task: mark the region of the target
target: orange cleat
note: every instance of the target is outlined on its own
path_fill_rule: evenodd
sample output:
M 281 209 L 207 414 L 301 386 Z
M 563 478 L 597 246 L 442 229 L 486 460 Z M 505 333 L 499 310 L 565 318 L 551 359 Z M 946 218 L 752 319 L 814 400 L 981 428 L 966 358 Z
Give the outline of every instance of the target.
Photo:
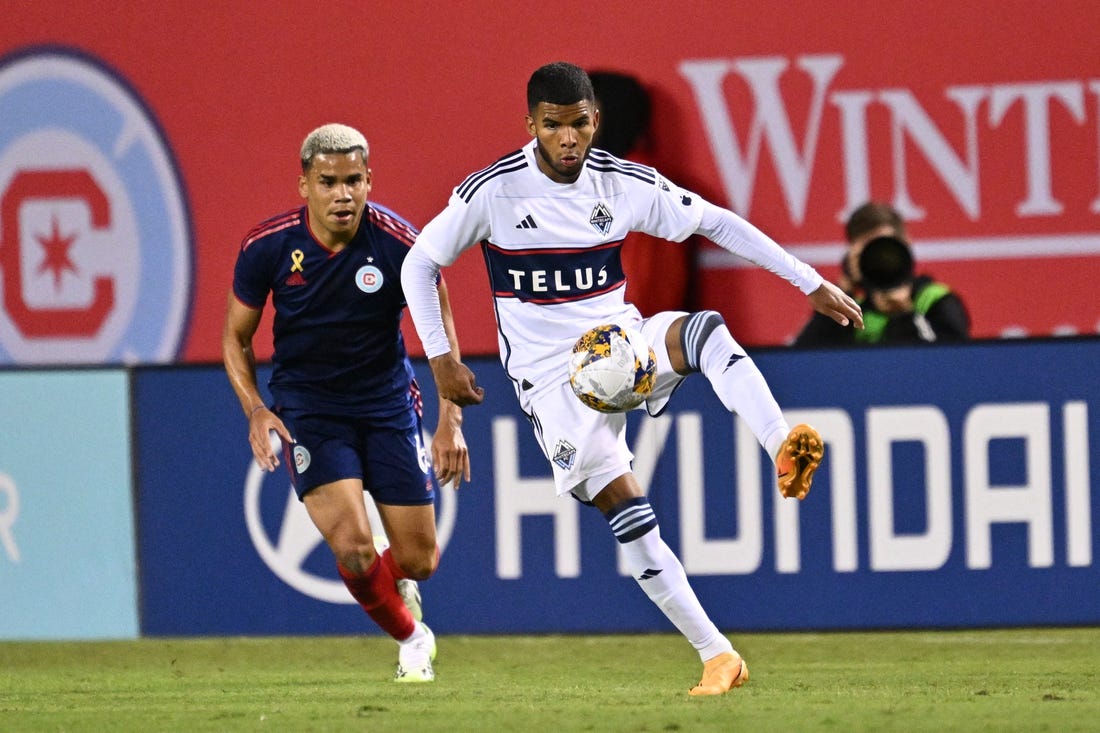
M 725 652 L 705 662 L 701 681 L 689 691 L 689 695 L 694 696 L 721 695 L 749 680 L 749 672 L 746 662 L 735 652 Z
M 792 429 L 782 445 L 776 459 L 779 492 L 786 498 L 804 499 L 810 489 L 813 475 L 822 461 L 824 450 L 824 443 L 817 430 L 807 424 L 799 424 Z

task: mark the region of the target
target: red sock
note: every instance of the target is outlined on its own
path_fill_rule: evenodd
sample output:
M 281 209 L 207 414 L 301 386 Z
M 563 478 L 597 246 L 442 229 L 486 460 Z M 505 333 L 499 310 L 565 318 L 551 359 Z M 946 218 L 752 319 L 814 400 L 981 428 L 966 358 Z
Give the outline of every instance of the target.
M 400 641 L 408 638 L 416 630 L 415 621 L 396 590 L 395 579 L 387 564 L 377 556 L 374 563 L 362 574 L 355 574 L 337 563 L 338 570 L 351 594 L 378 626 L 396 640 Z
M 381 557 L 395 579 L 405 579 L 408 577 L 400 568 L 393 558 L 391 550 L 388 546 L 381 556 Z

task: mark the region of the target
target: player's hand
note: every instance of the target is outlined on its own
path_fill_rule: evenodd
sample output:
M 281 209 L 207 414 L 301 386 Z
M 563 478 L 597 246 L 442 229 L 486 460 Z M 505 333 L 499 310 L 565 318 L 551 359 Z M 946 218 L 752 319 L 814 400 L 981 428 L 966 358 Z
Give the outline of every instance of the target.
M 270 434 L 273 430 L 286 445 L 295 442 L 283 422 L 275 414 L 265 407 L 261 407 L 253 412 L 249 418 L 249 441 L 257 464 L 265 471 L 272 472 L 280 465 L 277 454 L 273 448 Z
M 468 483 L 471 479 L 471 474 L 468 449 L 461 428 L 461 416 L 459 407 L 443 402 L 440 409 L 440 421 L 431 446 L 433 468 L 440 486 L 445 486 L 452 483 L 455 490 L 459 489 L 462 478 Z
M 476 385 L 476 379 L 472 371 L 448 353 L 429 359 L 429 364 L 432 370 L 438 392 L 441 398 L 449 400 L 461 407 L 482 403 L 484 397 L 484 389 Z
M 835 321 L 844 326 L 851 324 L 860 329 L 864 327 L 862 312 L 857 302 L 831 282 L 824 281 L 821 286 L 808 296 L 814 308 L 818 312 L 830 317 Z

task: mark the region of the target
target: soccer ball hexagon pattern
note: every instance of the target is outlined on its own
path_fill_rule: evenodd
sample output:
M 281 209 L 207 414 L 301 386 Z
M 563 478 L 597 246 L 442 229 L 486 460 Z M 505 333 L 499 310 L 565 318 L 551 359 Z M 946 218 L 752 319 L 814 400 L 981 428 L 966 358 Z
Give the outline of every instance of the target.
M 653 391 L 656 377 L 656 356 L 643 335 L 637 330 L 612 324 L 604 324 L 586 331 L 577 341 L 570 356 L 570 381 L 573 391 L 584 404 L 595 410 L 606 413 L 624 412 L 639 406 Z

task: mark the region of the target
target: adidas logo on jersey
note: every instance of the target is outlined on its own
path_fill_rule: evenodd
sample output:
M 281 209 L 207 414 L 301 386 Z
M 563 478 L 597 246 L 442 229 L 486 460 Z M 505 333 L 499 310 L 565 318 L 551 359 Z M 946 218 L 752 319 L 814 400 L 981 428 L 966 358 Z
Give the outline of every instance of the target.
M 306 285 L 307 283 L 302 276 L 300 272 L 294 272 L 285 280 L 285 285 L 290 286 L 297 286 Z
M 520 229 L 531 229 L 538 228 L 538 226 L 530 214 L 527 214 L 524 219 L 520 221 L 521 222 L 514 227 Z

